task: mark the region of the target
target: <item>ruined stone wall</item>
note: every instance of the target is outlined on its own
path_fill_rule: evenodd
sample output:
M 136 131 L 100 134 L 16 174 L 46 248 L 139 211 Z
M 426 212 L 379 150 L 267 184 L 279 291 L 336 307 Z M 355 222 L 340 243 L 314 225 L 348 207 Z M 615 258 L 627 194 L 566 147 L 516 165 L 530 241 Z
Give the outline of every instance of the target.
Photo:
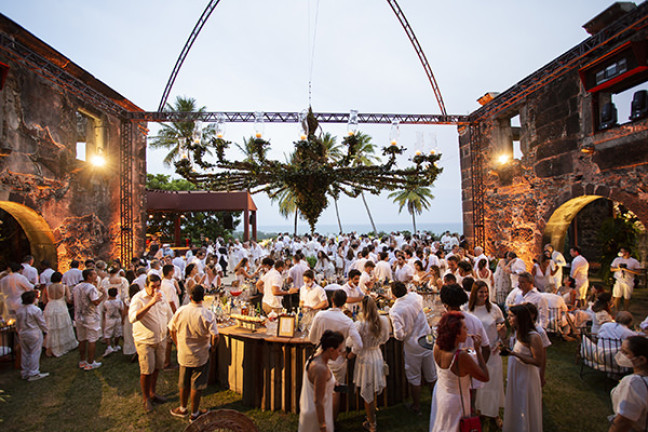
M 99 110 L 0 53 L 0 60 L 11 67 L 4 88 L 0 93 L 0 201 L 19 203 L 34 210 L 44 218 L 54 235 L 59 269 L 65 270 L 70 260 L 76 258 L 100 257 L 106 260 L 119 257 L 120 227 L 119 160 L 120 138 L 120 120 Z M 77 112 L 80 109 L 95 116 L 105 124 L 104 145 L 108 164 L 100 168 L 76 159 L 77 125 Z M 136 195 L 134 211 L 135 225 L 136 251 L 142 250 L 144 238 L 144 204 L 142 199 L 145 181 L 145 138 L 140 130 L 134 144 L 134 187 Z M 87 146 L 92 150 L 93 142 Z
M 561 205 L 575 198 L 594 195 L 623 203 L 646 224 L 648 218 L 648 119 L 618 126 L 603 132 L 594 131 L 592 96 L 583 90 L 577 70 L 572 70 L 533 93 L 506 111 L 479 121 L 460 136 L 464 208 L 464 230 L 472 240 L 474 208 L 472 183 L 469 179 L 476 161 L 480 167 L 484 185 L 485 235 L 487 253 L 495 255 L 507 250 L 514 250 L 530 264 L 533 257 L 541 252 L 542 244 L 550 238 L 546 228 L 550 218 Z M 520 143 L 524 156 L 503 166 L 497 163 L 497 157 L 507 143 L 502 140 L 502 121 L 516 114 L 520 115 Z M 589 145 L 594 146 L 594 153 L 585 153 L 580 150 Z M 478 144 L 479 152 L 471 152 L 471 141 L 473 148 Z

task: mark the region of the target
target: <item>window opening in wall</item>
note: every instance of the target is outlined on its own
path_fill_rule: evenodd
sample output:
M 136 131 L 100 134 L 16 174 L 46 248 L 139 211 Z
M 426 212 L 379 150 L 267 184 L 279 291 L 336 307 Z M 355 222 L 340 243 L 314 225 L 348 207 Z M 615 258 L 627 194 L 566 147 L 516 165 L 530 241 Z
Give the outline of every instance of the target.
M 91 118 L 77 111 L 76 114 L 76 159 L 82 161 L 86 161 L 87 149 L 89 139 L 90 129 L 92 122 Z
M 510 121 L 513 156 L 513 159 L 521 160 L 523 156 L 520 139 L 521 130 L 520 115 L 518 114 L 513 117 L 511 117 Z
M 618 122 L 621 123 L 632 121 L 631 116 L 632 114 L 635 120 L 645 118 L 648 114 L 648 101 L 645 92 L 648 91 L 648 83 L 645 82 L 628 89 L 612 95 L 612 101 L 616 107 L 618 114 Z M 635 96 L 636 93 L 643 90 L 645 93 Z M 634 101 L 634 111 L 633 108 L 633 99 Z

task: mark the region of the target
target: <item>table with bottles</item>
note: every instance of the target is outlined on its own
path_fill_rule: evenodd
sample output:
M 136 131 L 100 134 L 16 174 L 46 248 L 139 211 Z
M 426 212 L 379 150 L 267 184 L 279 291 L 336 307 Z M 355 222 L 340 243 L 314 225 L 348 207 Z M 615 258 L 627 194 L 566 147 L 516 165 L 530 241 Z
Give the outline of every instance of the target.
M 298 413 L 299 409 L 299 400 L 305 364 L 314 349 L 307 336 L 314 313 L 297 310 L 282 312 L 287 316 L 294 316 L 297 328 L 293 337 L 277 337 L 277 318 L 270 320 L 265 317 L 258 306 L 253 306 L 248 300 L 254 293 L 254 283 L 244 284 L 239 287 L 205 296 L 205 306 L 214 311 L 219 322 L 220 341 L 217 350 L 212 354 L 210 383 L 218 383 L 242 395 L 242 402 L 247 406 L 268 410 Z M 402 343 L 392 338 L 381 347 L 384 360 L 388 363 L 390 372 L 387 378 L 387 387 L 377 399 L 378 405 L 384 407 L 400 403 L 408 397 L 409 391 L 405 375 Z M 440 315 L 440 306 L 436 294 L 420 292 L 423 296 L 424 308 L 430 323 L 434 325 Z M 340 406 L 343 411 L 363 409 L 363 402 L 356 390 L 343 395 Z M 374 292 L 380 306 L 381 314 L 388 316 L 390 303 L 387 290 L 380 293 Z M 348 361 L 347 387 L 355 390 L 352 383 L 354 359 Z M 354 308 L 350 308 L 350 314 L 355 317 Z

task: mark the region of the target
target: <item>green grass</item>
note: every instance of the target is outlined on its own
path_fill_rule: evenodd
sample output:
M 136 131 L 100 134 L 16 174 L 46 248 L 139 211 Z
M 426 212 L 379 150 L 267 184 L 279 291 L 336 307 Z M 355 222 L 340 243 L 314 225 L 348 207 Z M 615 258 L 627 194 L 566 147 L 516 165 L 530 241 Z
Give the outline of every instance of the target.
M 19 372 L 6 365 L 0 370 L 0 387 L 8 397 L 5 402 L 0 402 L 0 428 L 3 432 L 18 431 L 182 431 L 187 422 L 173 417 L 167 412 L 178 404 L 177 371 L 162 372 L 158 381 L 158 393 L 169 397 L 170 402 L 156 407 L 154 414 L 144 415 L 139 389 L 139 372 L 137 363 L 132 364 L 118 352 L 105 359 L 102 367 L 90 373 L 77 369 L 78 354 L 74 352 L 59 358 L 42 358 L 40 370 L 51 373 L 51 377 L 31 383 L 20 380 Z M 608 431 L 606 416 L 612 413 L 609 392 L 615 384 L 601 373 L 586 369 L 587 375 L 581 380 L 576 360 L 577 344 L 554 339 L 552 347 L 548 349 L 547 382 L 543 392 L 544 431 Z M 262 411 L 243 406 L 239 395 L 230 391 L 210 386 L 203 398 L 202 406 L 209 408 L 229 408 L 241 411 L 254 419 L 261 431 L 297 431 L 298 415 Z M 379 429 L 393 431 L 427 431 L 429 424 L 430 392 L 424 389 L 422 401 L 423 415 L 413 416 L 403 404 L 380 410 L 378 414 Z M 346 431 L 360 431 L 365 412 L 355 411 L 341 414 L 340 422 Z M 645 289 L 638 292 L 631 309 L 638 321 L 648 315 L 648 293 Z M 98 344 L 97 352 L 103 352 L 104 344 Z

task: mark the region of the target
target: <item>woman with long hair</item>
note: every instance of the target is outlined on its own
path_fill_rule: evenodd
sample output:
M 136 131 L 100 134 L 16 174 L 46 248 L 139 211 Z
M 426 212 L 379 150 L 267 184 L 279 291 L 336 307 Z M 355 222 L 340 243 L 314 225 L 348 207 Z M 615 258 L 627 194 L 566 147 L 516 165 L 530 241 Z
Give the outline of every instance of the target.
M 489 381 L 489 373 L 480 349 L 476 350 L 477 362 L 468 351 L 459 349 L 459 344 L 465 342 L 469 336 L 462 312 L 452 311 L 444 314 L 439 322 L 437 329 L 437 337 L 433 352 L 438 377 L 433 394 L 431 407 L 430 432 L 459 432 L 459 424 L 462 417 L 470 415 L 470 387 L 471 377 L 483 382 Z M 470 335 L 476 347 L 480 347 L 482 343 L 480 335 Z
M 608 292 L 603 292 L 596 297 L 596 300 L 592 306 L 591 309 L 593 313 L 593 317 L 591 331 L 592 334 L 597 334 L 599 330 L 601 325 L 605 323 L 614 321 L 613 316 L 611 315 L 612 299 L 612 295 Z
M 340 349 L 344 340 L 342 333 L 326 330 L 321 337 L 318 345 L 315 349 L 314 355 L 307 361 L 304 371 L 300 399 L 300 411 L 298 432 L 333 432 L 334 428 L 332 399 L 335 380 L 328 366 L 328 362 L 336 360 L 341 354 Z
M 353 382 L 360 390 L 360 394 L 364 401 L 367 419 L 363 424 L 364 429 L 372 432 L 376 432 L 376 397 L 386 386 L 383 357 L 380 348 L 389 339 L 390 325 L 386 318 L 379 315 L 375 300 L 369 296 L 365 296 L 362 301 L 362 312 L 360 320 L 355 323 L 364 346 L 360 349 L 350 343 L 352 350 L 356 357 Z
M 186 265 L 185 272 L 185 294 L 183 304 L 184 305 L 189 303 L 189 293 L 194 285 L 198 284 L 202 284 L 206 277 L 206 274 L 199 275 L 199 270 L 197 265 L 193 263 Z
M 243 257 L 239 262 L 234 269 L 234 273 L 237 280 L 232 281 L 232 286 L 241 286 L 246 279 L 252 279 L 258 272 L 258 270 L 252 273 L 248 273 L 249 267 L 249 262 L 248 258 Z
M 503 349 L 504 354 L 510 354 L 508 365 L 507 382 L 503 428 L 503 432 L 517 432 L 521 431 L 536 432 L 542 432 L 542 392 L 540 368 L 544 363 L 544 350 L 540 336 L 535 330 L 535 326 L 528 308 L 523 305 L 511 306 L 508 315 L 508 320 L 510 325 L 515 332 L 515 342 L 513 350 Z
M 483 258 L 478 261 L 477 266 L 475 273 L 475 280 L 477 280 L 485 282 L 488 288 L 489 294 L 489 298 L 495 299 L 496 294 L 495 289 L 494 279 L 492 271 L 488 268 L 488 264 L 487 259 Z
M 335 265 L 331 261 L 326 253 L 322 250 L 317 253 L 317 261 L 314 269 L 317 274 L 321 274 L 326 280 L 331 282 L 335 281 Z
M 473 285 L 468 302 L 468 311 L 477 317 L 481 321 L 490 342 L 490 354 L 486 364 L 489 372 L 490 380 L 480 388 L 476 390 L 475 407 L 481 415 L 495 419 L 495 423 L 501 428 L 501 420 L 499 416 L 499 409 L 504 406 L 503 367 L 502 360 L 498 353 L 500 333 L 505 332 L 504 315 L 498 306 L 490 301 L 489 287 L 483 280 L 476 280 Z

